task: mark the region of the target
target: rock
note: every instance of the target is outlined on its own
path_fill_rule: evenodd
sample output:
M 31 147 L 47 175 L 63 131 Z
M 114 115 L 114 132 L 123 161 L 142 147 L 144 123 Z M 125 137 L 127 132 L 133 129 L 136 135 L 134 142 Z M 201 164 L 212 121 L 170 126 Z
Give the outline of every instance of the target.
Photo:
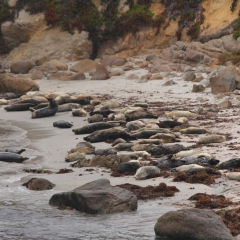
M 61 207 L 71 207 L 77 210 L 90 214 L 101 214 L 122 212 L 126 212 L 133 211 L 137 210 L 137 197 L 129 191 L 118 187 L 112 187 L 108 179 L 100 179 L 86 184 L 69 192 L 66 192 L 55 194 L 52 196 L 49 202 L 50 205 Z
M 146 57 L 146 61 L 150 61 L 156 57 L 156 55 L 155 54 L 151 54 L 147 56 Z
M 158 80 L 163 79 L 162 75 L 159 73 L 155 74 L 150 77 L 150 80 Z
M 54 73 L 49 76 L 48 79 L 55 80 L 65 81 L 76 80 L 85 80 L 86 78 L 85 74 L 83 73 L 78 73 L 74 74 L 70 72 L 56 72 L 58 73 Z
M 126 63 L 126 59 L 124 58 L 119 58 L 112 56 L 107 56 L 103 58 L 101 62 L 102 64 L 102 65 L 106 66 L 110 65 L 108 66 L 121 66 L 125 64 Z
M 54 184 L 49 181 L 45 179 L 39 178 L 33 178 L 31 179 L 27 182 L 22 185 L 25 186 L 30 190 L 36 190 L 40 191 L 45 190 L 49 190 L 53 188 L 54 186 L 55 188 L 55 184 Z
M 194 72 L 189 71 L 185 73 L 184 73 L 183 77 L 184 81 L 192 81 L 196 78 L 196 74 L 195 76 Z
M 68 70 L 68 68 L 67 64 L 61 62 L 56 59 L 54 59 L 48 62 L 55 67 L 60 71 Z
M 98 63 L 94 61 L 89 59 L 86 59 L 82 60 L 77 63 L 70 68 L 71 71 L 79 73 L 83 73 L 92 71 L 97 69 Z
M 111 72 L 110 75 L 111 77 L 115 76 L 119 76 L 122 75 L 122 72 L 118 70 L 115 70 Z
M 197 92 L 202 92 L 206 89 L 205 88 L 202 84 L 194 84 L 193 87 L 192 92 L 194 92 L 199 93 Z
M 232 107 L 232 102 L 230 100 L 226 100 L 218 104 L 219 108 L 228 108 Z
M 83 152 L 76 151 L 72 153 L 70 153 L 65 157 L 65 161 L 68 162 L 78 161 L 84 159 L 85 159 L 86 154 Z
M 25 74 L 29 73 L 29 72 L 34 66 L 35 68 L 35 63 L 31 60 L 26 60 L 24 61 L 19 61 L 11 63 L 10 68 L 11 72 L 13 73 L 20 74 L 18 73 Z
M 208 210 L 198 209 L 183 209 L 181 210 L 168 212 L 159 218 L 154 228 L 155 234 L 160 237 L 165 238 L 181 240 L 191 239 L 192 240 L 234 240 L 230 232 L 226 227 L 221 219 L 217 214 L 213 212 Z
M 28 78 L 22 78 L 24 77 L 18 78 L 20 77 L 16 78 L 14 77 L 9 74 L 7 74 L 3 73 L 5 74 L 0 74 L 0 93 L 7 93 L 12 92 L 22 94 L 24 94 L 29 91 L 37 91 L 39 90 L 39 86 L 32 80 Z
M 169 80 L 162 85 L 163 86 L 171 86 L 177 84 L 176 82 L 172 80 Z
M 105 80 L 111 77 L 110 76 L 110 75 L 108 71 L 105 66 L 101 65 L 99 65 L 96 70 L 96 71 L 93 75 L 91 79 L 92 80 Z
M 134 74 L 131 74 L 127 76 L 126 79 L 129 80 L 136 80 L 134 79 L 138 80 L 139 79 L 138 75 Z
M 160 171 L 158 167 L 154 166 L 145 166 L 140 168 L 139 168 L 134 176 L 136 180 L 142 180 L 155 177 L 156 176 L 160 173 Z
M 142 76 L 139 80 L 138 83 L 144 83 L 148 82 L 148 78 L 147 80 L 146 76 Z

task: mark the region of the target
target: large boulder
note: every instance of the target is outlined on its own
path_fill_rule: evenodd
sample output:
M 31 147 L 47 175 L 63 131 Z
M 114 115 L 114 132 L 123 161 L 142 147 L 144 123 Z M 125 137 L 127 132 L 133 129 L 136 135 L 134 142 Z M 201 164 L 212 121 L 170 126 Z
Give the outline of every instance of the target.
M 64 71 L 60 72 L 59 72 L 51 74 L 48 78 L 48 79 L 55 80 L 65 81 L 76 80 L 85 80 L 86 78 L 85 74 L 83 73 L 74 73 L 74 74 L 70 72 Z
M 18 61 L 11 63 L 10 68 L 11 72 L 13 73 L 20 74 L 18 73 L 25 74 L 29 73 L 29 72 L 34 66 L 35 68 L 35 63 L 31 60 L 24 60 L 22 61 Z
M 0 75 L 0 93 L 7 93 L 12 92 L 22 94 L 24 94 L 29 91 L 39 91 L 39 87 L 37 83 L 36 83 L 32 80 L 28 78 L 18 77 L 17 78 L 5 73 L 1 74 Z
M 110 75 L 108 71 L 105 66 L 101 65 L 99 65 L 96 70 L 91 79 L 92 80 L 106 80 L 106 79 L 110 78 Z
M 79 73 L 92 72 L 90 71 L 96 70 L 97 66 L 98 66 L 97 62 L 94 61 L 89 59 L 86 59 L 82 60 L 77 63 L 70 68 L 71 71 Z
M 90 214 L 99 214 L 112 213 L 133 211 L 137 210 L 137 198 L 134 194 L 129 191 L 119 187 L 115 187 L 111 186 L 109 180 L 105 179 L 98 179 L 100 180 L 93 181 L 73 190 L 73 191 L 54 194 L 51 198 L 49 202 L 50 205 L 61 207 L 71 207 L 77 210 Z
M 231 92 L 235 90 L 237 86 L 235 81 L 239 81 L 240 83 L 240 77 L 235 67 L 236 66 L 232 66 L 224 67 L 224 66 L 220 68 L 219 69 L 216 74 L 210 77 L 210 84 L 212 93 L 215 94 L 227 92 Z
M 230 232 L 226 227 L 220 217 L 212 211 L 200 209 L 181 209 L 183 210 L 173 211 L 168 212 L 160 217 L 155 225 L 154 230 L 157 236 L 173 240 L 187 240 L 185 239 L 192 240 L 234 240 Z

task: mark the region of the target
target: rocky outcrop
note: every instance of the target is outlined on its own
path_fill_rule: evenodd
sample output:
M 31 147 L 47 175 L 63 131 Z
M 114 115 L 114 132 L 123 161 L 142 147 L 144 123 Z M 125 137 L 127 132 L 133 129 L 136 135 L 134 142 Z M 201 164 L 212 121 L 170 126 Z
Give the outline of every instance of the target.
M 13 76 L 9 74 L 3 73 L 4 74 L 0 74 L 0 93 L 5 93 L 12 92 L 22 94 L 24 94 L 29 91 L 37 91 L 39 90 L 39 86 L 32 80 L 28 78 L 18 77 L 13 77 Z
M 182 209 L 184 210 L 172 211 L 165 214 L 159 218 L 154 228 L 156 235 L 159 236 L 171 239 L 183 240 L 187 239 L 196 240 L 234 240 L 230 232 L 226 227 L 221 219 L 217 214 L 212 212 L 213 211 L 198 209 Z
M 29 72 L 35 65 L 36 64 L 32 61 L 24 60 L 26 61 L 19 61 L 11 63 L 10 68 L 11 72 L 13 73 L 20 74 L 18 73 L 25 74 L 29 73 Z
M 119 187 L 115 187 L 111 186 L 109 180 L 105 179 L 98 179 L 100 180 L 93 181 L 73 190 L 73 191 L 54 194 L 51 198 L 49 202 L 50 205 L 61 207 L 71 207 L 77 210 L 90 214 L 100 214 L 113 213 L 133 211 L 137 210 L 137 198 L 134 194 L 129 191 Z

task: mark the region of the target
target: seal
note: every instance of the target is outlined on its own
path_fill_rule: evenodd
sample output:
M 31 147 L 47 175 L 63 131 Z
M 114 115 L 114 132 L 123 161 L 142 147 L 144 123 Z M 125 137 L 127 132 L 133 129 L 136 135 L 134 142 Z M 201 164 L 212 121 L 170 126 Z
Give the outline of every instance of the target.
M 119 143 L 112 147 L 117 151 L 128 151 L 132 149 L 130 148 L 134 146 L 134 143 L 129 143 L 125 142 L 123 143 Z
M 158 117 L 158 116 L 151 113 L 147 111 L 141 110 L 129 110 L 124 113 L 125 115 L 126 121 L 132 121 L 144 118 L 150 118 L 157 119 Z
M 17 104 L 9 105 L 4 108 L 6 111 L 28 111 L 30 108 L 35 106 L 35 104 L 31 103 L 20 103 L 22 104 Z
M 235 180 L 239 181 L 240 179 L 240 172 L 229 172 L 231 173 L 227 173 L 226 176 L 229 180 Z
M 58 109 L 57 112 L 66 112 L 71 111 L 76 108 L 77 109 L 81 107 L 81 106 L 80 104 L 72 103 L 68 103 L 66 104 L 58 105 Z
M 158 133 L 168 133 L 171 131 L 168 129 L 164 129 L 160 128 L 156 129 L 150 129 L 143 127 L 145 128 L 142 128 L 138 130 L 131 132 L 131 136 L 137 138 L 137 139 L 141 138 L 146 139 L 151 137 L 152 136 L 157 134 Z
M 54 116 L 56 113 L 58 108 L 58 104 L 56 103 L 54 99 L 50 98 L 47 98 L 48 102 L 49 100 L 49 105 L 47 107 L 36 110 L 35 109 L 32 113 L 32 118 L 41 118 L 45 117 Z
M 78 161 L 84 159 L 85 159 L 86 154 L 85 153 L 76 152 L 68 154 L 65 158 L 65 161 L 68 162 Z
M 96 155 L 105 155 L 105 156 L 113 154 L 117 154 L 117 151 L 115 149 L 109 148 L 107 149 L 98 149 L 93 153 Z
M 208 130 L 204 128 L 194 127 L 190 127 L 185 129 L 180 130 L 180 133 L 185 134 L 203 134 L 210 133 L 210 131 L 208 131 Z
M 224 162 L 219 163 L 217 166 L 218 168 L 223 169 L 239 168 L 240 166 L 240 158 L 235 158 L 228 160 Z
M 142 139 L 140 140 L 136 143 L 141 144 L 152 144 L 159 145 L 163 143 L 163 140 L 161 139 Z
M 18 154 L 7 152 L 0 152 L 0 161 L 6 162 L 10 162 L 21 163 L 24 161 L 29 159 L 30 158 L 23 157 Z
M 175 168 L 186 164 L 185 163 L 183 160 L 174 159 L 170 159 L 166 156 L 163 157 L 157 160 L 157 165 L 155 165 L 159 168 Z
M 213 134 L 209 134 L 211 135 L 204 136 L 200 138 L 197 142 L 197 144 L 205 144 L 216 143 L 220 143 L 226 141 L 226 137 L 222 135 Z
M 192 156 L 196 156 L 194 157 L 201 156 L 206 156 L 211 158 L 212 156 L 212 155 L 206 152 L 201 151 L 195 149 L 184 151 L 177 152 L 173 157 L 180 158 L 182 158 Z
M 135 175 L 134 176 L 136 180 L 142 180 L 154 177 L 158 174 L 160 173 L 160 171 L 158 167 L 154 166 L 143 166 L 145 167 L 141 167 L 137 170 Z
M 70 128 L 74 125 L 70 123 L 63 120 L 58 120 L 60 121 L 57 121 L 53 123 L 53 127 L 64 128 Z
M 6 150 L 5 148 L 5 152 L 11 152 L 9 153 L 19 154 L 19 156 L 22 152 L 26 151 L 26 149 L 22 149 L 18 150 L 20 149 L 11 148 L 7 148 Z
M 217 165 L 220 161 L 216 159 L 212 158 L 208 156 L 204 156 L 201 155 L 197 156 L 192 156 L 186 157 L 180 160 L 186 163 L 184 164 L 186 165 L 193 164 L 197 164 L 203 166 L 213 166 Z
M 94 97 L 87 95 L 80 95 L 72 97 L 71 98 L 71 102 L 73 103 L 77 103 L 83 105 L 91 104 L 90 103 L 90 101 L 94 99 Z
M 79 109 L 72 109 L 72 114 L 73 116 L 86 117 L 87 116 L 87 112 L 83 109 L 81 108 L 77 108 Z
M 76 147 L 75 147 L 68 151 L 68 153 L 73 153 L 78 151 L 79 152 L 87 154 L 93 154 L 95 151 L 95 147 L 90 144 L 91 143 L 85 142 L 79 142 Z
M 90 123 L 101 122 L 103 120 L 103 116 L 100 114 L 95 114 L 93 115 L 86 120 Z
M 129 132 L 139 130 L 141 128 L 145 127 L 145 123 L 143 123 L 143 122 L 139 120 L 134 120 L 136 121 L 131 121 L 126 124 L 127 130 Z
M 93 143 L 100 142 L 105 142 L 103 141 L 109 142 L 113 142 L 118 138 L 122 138 L 127 141 L 134 140 L 136 139 L 132 137 L 131 137 L 129 133 L 128 133 L 124 130 L 122 130 L 114 128 L 109 128 L 111 129 L 102 130 L 98 130 L 83 138 L 86 141 Z
M 166 113 L 165 114 L 167 118 L 172 118 L 170 117 L 174 118 L 187 117 L 194 117 L 198 116 L 197 114 L 187 111 L 174 111 Z
M 118 172 L 120 173 L 131 172 L 135 173 L 141 166 L 139 162 L 123 162 L 125 163 L 120 163 L 118 166 Z
M 131 146 L 131 150 L 134 151 L 147 151 L 151 149 L 155 146 L 157 145 L 153 144 L 135 144 L 132 148 Z
M 73 129 L 72 130 L 76 135 L 83 134 L 89 134 L 94 132 L 95 131 L 99 130 L 108 129 L 113 127 L 113 125 L 107 122 L 96 122 L 98 123 L 93 123 L 85 125 L 81 127 Z
M 158 156 L 171 154 L 175 154 L 181 151 L 187 150 L 187 148 L 180 144 L 175 144 L 171 145 L 162 145 L 156 146 L 149 150 L 147 152 L 151 154 L 152 155 Z
M 179 172 L 191 173 L 192 174 L 197 173 L 203 170 L 210 174 L 222 175 L 221 174 L 220 172 L 208 167 L 204 167 L 197 164 L 188 164 L 190 165 L 185 165 L 178 167 L 173 170 L 175 170 Z
M 175 139 L 178 137 L 174 134 L 168 133 L 169 134 L 165 133 L 158 133 L 150 137 L 150 139 L 158 139 L 162 141 L 164 143 L 171 143 L 179 141 L 180 140 Z
M 166 121 L 162 121 L 159 123 L 156 124 L 161 128 L 174 128 L 174 127 L 182 125 L 182 123 L 180 122 L 168 120 L 164 120 Z

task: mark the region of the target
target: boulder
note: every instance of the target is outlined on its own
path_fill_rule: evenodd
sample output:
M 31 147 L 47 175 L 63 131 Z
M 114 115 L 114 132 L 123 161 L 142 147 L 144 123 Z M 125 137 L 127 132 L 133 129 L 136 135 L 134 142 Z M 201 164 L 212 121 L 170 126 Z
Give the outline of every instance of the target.
M 102 63 L 102 65 L 106 66 L 110 65 L 108 66 L 121 66 L 125 64 L 126 63 L 126 59 L 124 58 L 119 58 L 112 56 L 107 56 L 105 57 L 104 57 L 101 63 Z
M 55 194 L 50 198 L 49 204 L 53 206 L 64 207 L 71 207 L 77 210 L 90 214 L 100 214 L 113 213 L 134 211 L 137 210 L 137 198 L 134 194 L 129 191 L 119 187 L 115 187 L 111 186 L 109 180 L 105 179 L 100 179 L 86 184 L 69 192 L 66 192 Z
M 11 72 L 13 73 L 20 74 L 18 73 L 24 74 L 28 74 L 30 70 L 34 67 L 35 67 L 35 63 L 31 60 L 25 60 L 23 61 L 18 61 L 11 63 L 10 68 Z
M 56 67 L 59 71 L 69 70 L 68 69 L 68 68 L 67 64 L 61 62 L 55 59 L 54 59 L 50 61 L 49 62 L 49 63 Z
M 30 190 L 39 190 L 37 191 L 45 190 L 49 190 L 53 188 L 54 186 L 55 188 L 55 184 L 54 184 L 49 181 L 45 179 L 39 178 L 33 178 L 31 179 L 27 182 L 22 185 L 25 186 Z
M 229 66 L 225 67 L 220 67 L 216 74 L 211 76 L 210 79 L 210 86 L 213 94 L 223 93 L 228 92 L 233 92 L 236 88 L 238 86 L 238 82 L 240 82 L 240 76 L 237 71 L 235 67 L 236 66 Z
M 131 74 L 127 76 L 126 79 L 129 80 L 136 80 L 134 79 L 138 80 L 139 79 L 138 75 L 134 74 Z
M 175 240 L 187 240 L 185 239 L 194 240 L 234 240 L 229 230 L 227 229 L 222 220 L 217 214 L 213 212 L 208 210 L 198 209 L 181 209 L 183 210 L 173 211 L 168 212 L 160 217 L 155 225 L 154 230 L 157 236 L 164 238 Z
M 32 80 L 28 78 L 22 78 L 24 77 L 19 78 L 16 78 L 8 74 L 4 73 L 5 74 L 0 74 L 0 93 L 7 93 L 12 92 L 22 94 L 24 94 L 29 91 L 39 91 L 39 86 Z
M 192 81 L 196 78 L 196 74 L 195 76 L 194 72 L 189 71 L 185 73 L 184 73 L 183 77 L 184 81 Z
M 202 84 L 194 84 L 193 87 L 192 92 L 194 92 L 199 93 L 197 92 L 202 92 L 206 89 L 205 88 Z
M 101 65 L 99 65 L 96 70 L 91 79 L 92 80 L 106 80 L 106 79 L 110 78 L 110 75 L 108 71 L 105 66 Z
M 162 75 L 159 73 L 155 74 L 150 77 L 150 80 L 158 80 L 163 79 Z
M 76 80 L 85 80 L 86 78 L 86 77 L 84 73 L 76 73 L 74 74 L 70 72 L 56 72 L 58 73 L 54 73 L 49 76 L 48 79 L 55 80 L 65 81 Z
M 90 72 L 94 70 L 96 70 L 97 66 L 98 66 L 97 62 L 94 61 L 89 59 L 86 59 L 82 60 L 77 63 L 70 68 L 71 71 L 81 73 Z

